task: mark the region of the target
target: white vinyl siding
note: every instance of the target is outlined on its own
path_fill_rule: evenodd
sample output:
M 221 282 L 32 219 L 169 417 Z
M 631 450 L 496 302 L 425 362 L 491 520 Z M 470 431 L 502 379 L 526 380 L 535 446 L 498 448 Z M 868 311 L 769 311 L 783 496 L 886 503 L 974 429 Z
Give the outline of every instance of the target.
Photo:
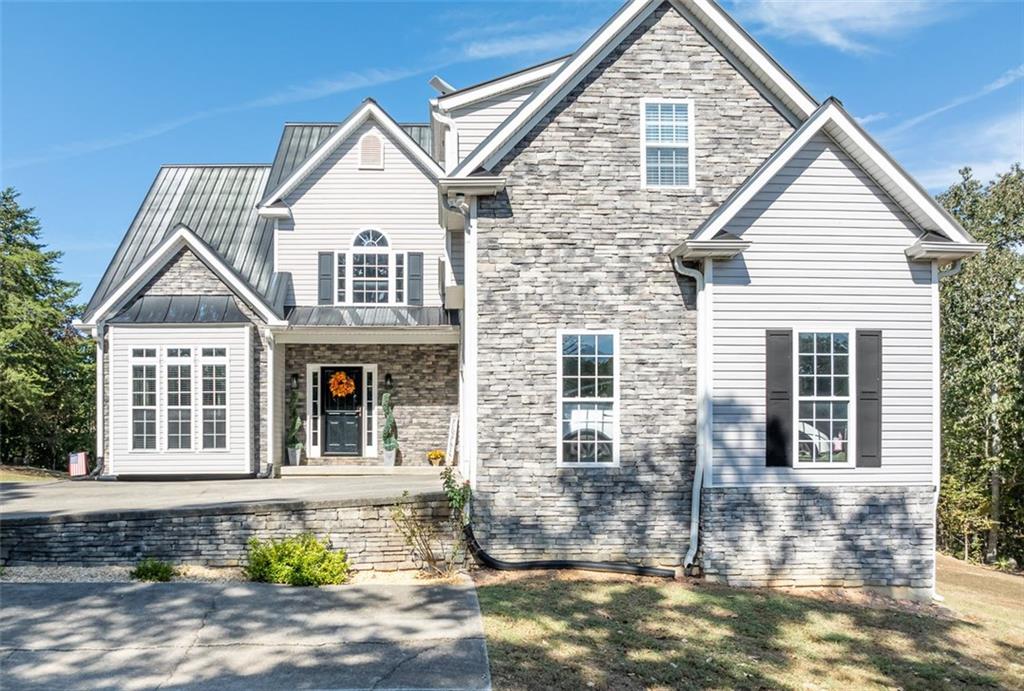
M 714 485 L 793 484 L 913 484 L 933 481 L 933 277 L 931 265 L 908 262 L 903 250 L 921 233 L 912 222 L 835 144 L 822 135 L 812 140 L 725 229 L 753 243 L 738 258 L 714 263 L 710 285 L 713 314 L 713 481 Z M 882 330 L 882 464 L 880 468 L 765 467 L 765 330 L 792 329 L 796 339 L 800 331 L 829 331 L 829 323 L 853 333 L 857 328 Z
M 286 298 L 289 305 L 318 305 L 318 253 L 351 251 L 353 241 L 358 233 L 369 228 L 377 229 L 388 237 L 390 251 L 396 253 L 423 252 L 424 306 L 439 306 L 441 302 L 437 272 L 438 258 L 447 258 L 445 232 L 438 224 L 438 199 L 436 185 L 413 160 L 371 121 L 359 128 L 321 163 L 284 201 L 292 210 L 292 221 L 280 221 L 276 232 L 276 271 L 292 273 L 293 293 Z M 358 141 L 370 130 L 380 135 L 386 166 L 384 170 L 359 169 Z M 351 294 L 352 286 L 350 282 L 345 288 Z M 340 287 L 336 283 L 334 291 L 335 298 Z
M 111 473 L 119 475 L 150 474 L 168 475 L 197 474 L 241 474 L 251 472 L 250 441 L 251 403 L 252 399 L 249 327 L 218 327 L 111 326 L 110 331 L 110 404 L 108 461 Z M 155 354 L 151 361 L 157 376 L 157 412 L 155 449 L 133 449 L 133 368 L 138 364 L 131 351 L 138 349 L 149 350 Z M 218 362 L 223 369 L 221 396 L 206 397 L 203 367 Z M 204 448 L 206 421 L 222 417 L 224 448 Z M 202 357 L 203 349 L 216 349 L 225 354 L 219 358 Z M 182 378 L 188 379 L 188 397 L 182 396 Z M 169 414 L 176 410 L 174 425 Z M 221 385 L 213 382 L 212 389 L 219 390 Z M 183 348 L 191 352 L 183 357 Z
M 516 90 L 494 96 L 453 110 L 448 114 L 455 120 L 458 132 L 458 156 L 460 162 L 486 138 L 533 93 L 539 84 L 534 84 Z

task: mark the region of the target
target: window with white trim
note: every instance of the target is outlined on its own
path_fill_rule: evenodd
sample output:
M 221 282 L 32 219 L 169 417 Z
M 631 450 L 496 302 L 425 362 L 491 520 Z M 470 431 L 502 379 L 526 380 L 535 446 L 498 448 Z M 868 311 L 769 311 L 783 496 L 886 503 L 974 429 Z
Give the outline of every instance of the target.
M 132 392 L 132 450 L 155 450 L 157 446 L 157 367 L 156 348 L 133 348 L 131 352 Z
M 202 381 L 202 445 L 204 449 L 227 449 L 227 356 L 225 348 L 203 348 L 201 365 Z
M 391 250 L 386 236 L 379 231 L 370 229 L 361 232 L 354 238 L 352 250 L 337 253 L 336 270 L 336 304 L 366 305 L 371 304 L 404 304 L 406 296 L 406 258 L 404 253 L 396 253 Z
M 617 336 L 612 332 L 573 331 L 560 334 L 558 372 L 559 396 L 559 437 L 558 462 L 563 465 L 610 465 L 618 462 L 618 428 Z
M 166 352 L 166 421 L 167 449 L 174 450 L 192 449 L 192 369 L 190 348 L 168 348 Z
M 830 332 L 799 332 L 796 341 L 796 390 L 797 450 L 796 465 L 817 466 L 850 464 L 852 460 L 851 437 L 852 422 L 851 375 L 851 333 L 844 331 Z
M 642 188 L 684 188 L 693 186 L 693 114 L 691 101 L 643 99 L 641 103 L 641 166 Z

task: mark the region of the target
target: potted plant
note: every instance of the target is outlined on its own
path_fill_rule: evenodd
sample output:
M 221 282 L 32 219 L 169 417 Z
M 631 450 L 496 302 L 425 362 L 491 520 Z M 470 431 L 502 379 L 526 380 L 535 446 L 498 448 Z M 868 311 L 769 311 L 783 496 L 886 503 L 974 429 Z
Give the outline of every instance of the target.
M 384 423 L 381 437 L 384 455 L 384 465 L 391 466 L 395 466 L 399 444 L 397 436 L 396 424 L 394 418 L 390 392 L 385 392 L 381 398 L 381 408 L 384 414 Z
M 446 458 L 446 452 L 441 449 L 434 449 L 427 452 L 427 461 L 433 466 L 443 466 Z
M 288 407 L 288 421 L 286 445 L 289 466 L 298 466 L 301 452 L 303 448 L 302 437 L 302 420 L 298 412 L 298 400 L 294 387 L 289 394 Z

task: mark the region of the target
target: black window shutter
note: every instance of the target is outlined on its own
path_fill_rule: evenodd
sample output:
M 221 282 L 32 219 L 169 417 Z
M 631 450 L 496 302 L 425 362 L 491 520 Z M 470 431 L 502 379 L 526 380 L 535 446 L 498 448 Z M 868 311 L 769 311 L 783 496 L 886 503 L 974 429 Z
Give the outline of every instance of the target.
M 333 282 L 333 276 L 334 252 L 320 252 L 318 255 L 318 304 L 332 304 Z
M 881 456 L 882 354 L 882 333 L 878 330 L 857 330 L 856 335 L 856 383 L 856 467 L 881 467 Z
M 410 252 L 408 255 L 408 287 L 407 304 L 412 305 L 423 305 L 423 274 L 424 256 L 422 252 Z
M 787 330 L 766 330 L 766 466 L 792 466 L 793 412 L 793 363 L 792 348 L 793 331 Z

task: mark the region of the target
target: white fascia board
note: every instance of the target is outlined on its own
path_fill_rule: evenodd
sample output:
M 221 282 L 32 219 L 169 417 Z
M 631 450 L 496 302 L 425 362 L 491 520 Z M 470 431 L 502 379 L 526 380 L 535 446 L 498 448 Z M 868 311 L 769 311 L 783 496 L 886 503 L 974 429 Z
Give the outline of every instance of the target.
M 709 258 L 714 259 L 729 259 L 734 257 L 750 247 L 752 242 L 740 239 L 714 239 L 710 240 L 686 240 L 669 253 L 671 257 L 680 257 L 685 260 L 689 261 Z
M 410 156 L 420 163 L 434 180 L 445 174 L 436 162 L 384 111 L 374 101 L 366 101 L 326 140 L 320 145 L 292 175 L 268 196 L 257 205 L 259 210 L 279 202 L 310 174 L 342 143 L 346 140 L 368 119 L 372 119 Z
M 505 177 L 495 176 L 475 176 L 470 178 L 443 178 L 438 181 L 438 189 L 443 194 L 462 194 L 470 196 L 487 196 L 496 194 L 504 189 L 506 182 Z
M 675 9 L 687 11 L 723 41 L 743 63 L 751 66 L 768 90 L 779 95 L 794 111 L 795 115 L 805 119 L 819 106 L 759 45 L 710 0 L 631 0 L 590 38 L 548 81 L 453 171 L 452 176 L 465 176 L 480 168 L 489 169 L 498 163 L 523 135 L 539 122 L 543 116 L 563 98 L 610 52 L 663 2 L 670 2 Z
M 273 205 L 275 206 L 262 206 L 258 208 L 257 213 L 261 218 L 274 219 L 291 219 L 291 209 L 285 206 Z
M 268 305 L 224 263 L 222 259 L 203 242 L 185 225 L 179 224 L 173 232 L 152 252 L 150 256 L 122 281 L 119 287 L 89 316 L 92 323 L 105 318 L 119 305 L 133 295 L 143 281 L 149 278 L 183 248 L 187 248 L 191 250 L 246 302 L 255 309 L 268 324 L 288 324 L 276 315 Z
M 983 243 L 962 243 L 938 241 L 925 241 L 919 240 L 905 250 L 905 254 L 910 259 L 916 261 L 932 261 L 947 262 L 962 259 L 986 252 L 987 245 Z
M 456 326 L 416 327 L 347 327 L 325 326 L 298 327 L 292 326 L 276 326 L 270 330 L 276 342 L 284 344 L 445 344 L 459 343 L 460 328 Z
M 926 230 L 934 231 L 959 244 L 972 244 L 974 240 L 926 193 L 862 130 L 836 100 L 830 98 L 742 185 L 734 196 L 728 199 L 689 240 L 709 240 L 726 227 L 735 217 L 814 136 L 823 131 L 854 159 L 865 158 L 877 167 L 876 182 L 892 196 L 894 201 L 899 205 Z
M 441 110 L 447 112 L 470 105 L 489 98 L 546 80 L 561 68 L 567 59 L 559 59 L 503 77 L 495 79 L 477 86 L 472 86 L 435 98 L 436 103 Z

